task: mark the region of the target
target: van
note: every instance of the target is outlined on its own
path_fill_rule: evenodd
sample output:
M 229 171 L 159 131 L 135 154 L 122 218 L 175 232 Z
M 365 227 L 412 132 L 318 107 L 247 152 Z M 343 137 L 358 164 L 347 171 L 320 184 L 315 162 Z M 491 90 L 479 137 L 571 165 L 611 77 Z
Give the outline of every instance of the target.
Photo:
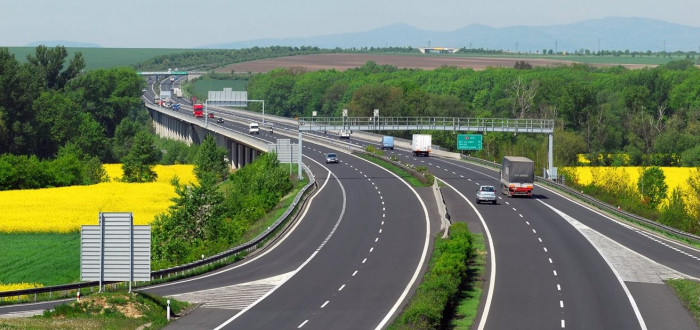
M 383 136 L 382 139 L 382 144 L 381 146 L 382 150 L 388 149 L 393 150 L 394 148 L 394 140 L 393 136 Z
M 259 134 L 259 124 L 254 122 L 249 124 L 249 134 Z

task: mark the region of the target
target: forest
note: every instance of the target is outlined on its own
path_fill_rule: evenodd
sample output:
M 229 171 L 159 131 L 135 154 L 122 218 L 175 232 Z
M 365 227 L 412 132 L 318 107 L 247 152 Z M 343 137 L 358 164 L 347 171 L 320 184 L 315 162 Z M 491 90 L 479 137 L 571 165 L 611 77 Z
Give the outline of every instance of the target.
M 679 60 L 653 68 L 627 69 L 619 66 L 599 67 L 584 64 L 564 65 L 551 68 L 535 67 L 521 61 L 514 68 L 496 67 L 480 71 L 446 66 L 435 70 L 404 69 L 368 62 L 362 67 L 345 71 L 327 70 L 308 72 L 300 68 L 280 69 L 253 76 L 248 86 L 249 98 L 266 100 L 266 112 L 287 117 L 310 117 L 314 110 L 320 116 L 340 116 L 342 109 L 348 109 L 350 117 L 370 117 L 374 108 L 380 110 L 380 116 L 392 117 L 411 116 L 488 118 L 531 118 L 555 120 L 554 146 L 555 150 L 554 166 L 576 166 L 579 154 L 589 155 L 593 165 L 700 166 L 700 138 L 698 122 L 700 111 L 700 71 L 691 60 Z M 497 161 L 504 155 L 513 154 L 528 156 L 536 161 L 537 169 L 546 165 L 547 137 L 543 135 L 491 133 L 485 133 L 483 150 L 472 154 L 479 157 Z M 456 150 L 456 134 L 465 132 L 433 132 L 433 143 L 451 150 Z M 410 137 L 409 132 L 388 132 L 394 136 Z
M 0 48 L 0 190 L 36 188 L 98 183 L 103 175 L 102 163 L 128 161 L 132 142 L 140 131 L 145 138 L 146 124 L 149 118 L 143 107 L 141 96 L 145 81 L 131 68 L 100 69 L 84 72 L 85 61 L 79 52 L 69 59 L 65 48 L 61 46 L 53 48 L 38 45 L 34 54 L 27 56 L 27 62 L 21 63 L 5 48 Z M 152 137 L 144 140 L 152 144 Z

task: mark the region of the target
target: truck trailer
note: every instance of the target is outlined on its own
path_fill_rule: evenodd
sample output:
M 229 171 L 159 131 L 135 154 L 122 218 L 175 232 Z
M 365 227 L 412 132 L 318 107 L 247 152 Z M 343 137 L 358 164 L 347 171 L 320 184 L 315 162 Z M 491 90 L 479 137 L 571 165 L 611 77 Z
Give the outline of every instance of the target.
M 412 141 L 412 153 L 416 156 L 423 156 L 428 157 L 431 151 L 431 147 L 432 143 L 431 140 L 432 136 L 427 134 L 413 134 Z
M 503 158 L 501 170 L 501 193 L 510 196 L 526 196 L 531 197 L 534 184 L 534 162 L 526 157 L 512 156 L 505 156 Z

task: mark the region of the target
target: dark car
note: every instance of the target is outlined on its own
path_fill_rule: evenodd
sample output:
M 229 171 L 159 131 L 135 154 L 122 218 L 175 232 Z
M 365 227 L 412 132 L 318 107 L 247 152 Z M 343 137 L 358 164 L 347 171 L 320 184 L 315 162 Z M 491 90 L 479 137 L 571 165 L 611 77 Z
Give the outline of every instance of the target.
M 338 163 L 338 159 L 336 154 L 334 153 L 328 153 L 326 156 L 326 163 Z
M 224 121 L 224 119 L 220 117 L 217 118 L 217 123 L 223 123 Z

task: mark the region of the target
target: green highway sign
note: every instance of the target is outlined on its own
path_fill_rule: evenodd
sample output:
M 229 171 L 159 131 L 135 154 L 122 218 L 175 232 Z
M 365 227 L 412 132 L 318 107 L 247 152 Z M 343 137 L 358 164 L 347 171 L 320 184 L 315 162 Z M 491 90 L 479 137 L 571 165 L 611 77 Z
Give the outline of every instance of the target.
M 457 150 L 482 150 L 482 135 L 474 134 L 458 134 L 457 143 Z

